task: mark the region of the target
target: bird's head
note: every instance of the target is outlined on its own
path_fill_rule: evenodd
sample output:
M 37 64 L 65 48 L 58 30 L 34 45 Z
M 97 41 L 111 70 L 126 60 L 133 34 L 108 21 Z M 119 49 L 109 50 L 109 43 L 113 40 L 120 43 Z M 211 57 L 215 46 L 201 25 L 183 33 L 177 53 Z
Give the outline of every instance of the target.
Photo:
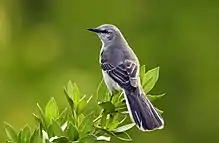
M 115 40 L 122 37 L 122 36 L 119 30 L 116 26 L 109 24 L 104 24 L 102 25 L 101 25 L 96 28 L 88 28 L 88 30 L 96 33 L 104 45 L 108 45 L 114 41 Z

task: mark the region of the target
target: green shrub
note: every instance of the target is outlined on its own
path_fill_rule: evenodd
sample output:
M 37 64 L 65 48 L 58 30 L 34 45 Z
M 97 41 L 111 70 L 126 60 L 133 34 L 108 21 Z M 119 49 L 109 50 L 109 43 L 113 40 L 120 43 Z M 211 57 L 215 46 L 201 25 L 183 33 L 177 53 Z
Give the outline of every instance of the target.
M 96 93 L 97 99 L 96 104 L 98 104 L 100 108 L 92 111 L 89 113 L 85 113 L 84 108 L 89 107 L 89 103 L 92 99 L 93 96 L 80 95 L 81 94 L 76 84 L 72 84 L 70 80 L 67 85 L 64 89 L 65 95 L 67 99 L 69 107 L 67 107 L 60 111 L 54 98 L 51 98 L 47 104 L 44 110 L 37 103 L 38 114 L 32 114 L 36 122 L 36 128 L 31 128 L 28 124 L 18 132 L 9 124 L 5 122 L 5 129 L 8 139 L 7 143 L 48 143 L 52 142 L 59 143 L 90 143 L 98 141 L 111 141 L 111 138 L 114 137 L 120 140 L 127 141 L 132 141 L 131 136 L 126 132 L 136 125 L 133 123 L 126 123 L 130 120 L 126 120 L 129 116 L 127 110 L 124 100 L 123 93 L 119 92 L 112 97 L 107 90 L 104 95 L 100 95 L 99 92 L 103 86 L 103 80 L 99 85 Z M 163 96 L 165 94 L 153 95 L 148 94 L 154 86 L 158 79 L 159 75 L 159 67 L 152 69 L 145 73 L 145 66 L 141 66 L 140 75 L 142 86 L 151 102 Z M 163 111 L 156 109 L 161 113 Z

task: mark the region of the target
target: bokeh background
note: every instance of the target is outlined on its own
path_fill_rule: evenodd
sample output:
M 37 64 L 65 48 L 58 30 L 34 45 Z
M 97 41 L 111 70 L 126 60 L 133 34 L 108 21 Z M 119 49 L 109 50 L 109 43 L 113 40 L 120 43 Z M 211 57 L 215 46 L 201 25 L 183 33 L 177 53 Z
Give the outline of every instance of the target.
M 97 36 L 90 32 L 86 31 L 86 28 L 97 26 L 104 23 L 109 23 L 116 24 L 121 30 L 140 59 L 141 64 L 146 64 L 148 70 L 160 65 L 160 75 L 159 82 L 151 93 L 158 93 L 165 92 L 168 94 L 163 98 L 155 102 L 154 104 L 165 111 L 164 116 L 166 123 L 165 130 L 147 133 L 140 132 L 136 128 L 130 131 L 135 143 L 141 143 L 145 142 L 156 143 L 207 143 L 219 143 L 219 82 L 219 0 L 213 0 L 206 1 L 202 0 L 181 0 L 177 1 L 171 0 L 112 0 L 108 1 L 98 0 L 23 0 L 0 0 L 0 123 L 2 123 L 2 128 L 0 131 L 0 142 L 5 141 L 5 134 L 3 128 L 3 121 L 7 121 L 13 125 L 18 129 L 22 127 L 27 123 L 33 123 L 33 119 L 31 113 L 36 111 L 36 103 L 38 102 L 43 106 L 54 95 L 60 106 L 65 106 L 66 102 L 63 92 L 63 86 L 70 80 L 76 82 L 83 93 L 91 94 L 95 92 L 97 86 L 101 79 L 101 74 L 98 62 L 98 57 L 101 44 Z

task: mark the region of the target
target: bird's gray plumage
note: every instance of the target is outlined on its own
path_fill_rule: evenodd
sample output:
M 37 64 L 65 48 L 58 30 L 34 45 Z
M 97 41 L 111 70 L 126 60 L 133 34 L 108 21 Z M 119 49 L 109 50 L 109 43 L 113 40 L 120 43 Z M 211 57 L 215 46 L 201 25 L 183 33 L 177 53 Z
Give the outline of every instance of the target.
M 151 103 L 147 98 L 144 93 L 141 86 L 139 74 L 139 63 L 138 59 L 131 48 L 129 46 L 125 39 L 118 28 L 116 26 L 108 24 L 104 24 L 96 28 L 87 29 L 91 31 L 96 32 L 102 42 L 102 47 L 100 53 L 100 63 L 104 79 L 105 82 L 111 94 L 112 94 L 117 90 L 121 89 L 124 91 L 127 107 L 130 113 L 131 118 L 141 130 L 146 131 L 163 128 L 164 122 L 161 116 L 157 112 Z

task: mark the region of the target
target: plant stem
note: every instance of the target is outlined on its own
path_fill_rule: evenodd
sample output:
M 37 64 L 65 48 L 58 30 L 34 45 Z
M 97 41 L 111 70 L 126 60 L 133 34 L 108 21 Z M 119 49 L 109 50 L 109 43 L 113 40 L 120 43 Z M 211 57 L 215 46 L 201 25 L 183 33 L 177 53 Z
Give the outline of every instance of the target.
M 101 119 L 102 117 L 102 115 L 100 115 L 95 119 L 94 119 L 93 123 L 94 123 Z

